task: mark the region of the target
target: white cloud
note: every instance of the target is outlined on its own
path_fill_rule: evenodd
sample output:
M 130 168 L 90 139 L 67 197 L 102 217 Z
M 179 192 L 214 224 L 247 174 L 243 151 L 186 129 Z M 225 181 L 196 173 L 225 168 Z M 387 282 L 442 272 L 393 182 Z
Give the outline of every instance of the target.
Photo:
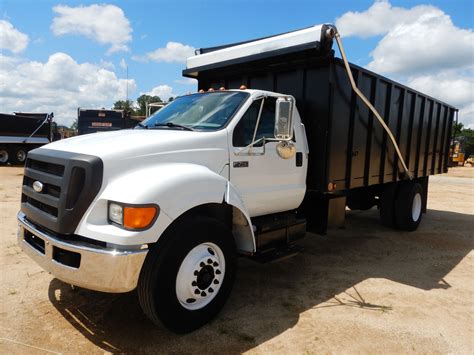
M 361 12 L 348 12 L 337 18 L 335 23 L 338 30 L 342 37 L 357 36 L 362 38 L 366 38 L 378 35 L 382 35 L 388 32 L 394 27 L 403 23 L 411 23 L 415 21 L 421 16 L 430 13 L 437 14 L 443 14 L 442 11 L 433 6 L 425 5 L 416 6 L 410 9 L 398 7 L 392 7 L 390 2 L 381 0 L 383 1 L 376 1 L 368 10 Z
M 474 128 L 474 78 L 473 74 L 465 76 L 451 72 L 442 72 L 438 74 L 414 76 L 408 79 L 408 86 L 432 96 L 452 105 L 460 109 L 459 116 L 461 121 L 469 128 Z
M 183 85 L 197 85 L 197 80 L 192 78 L 186 78 L 182 79 L 174 80 L 175 83 Z
M 51 29 L 56 36 L 67 35 L 65 34 L 81 35 L 94 40 L 101 44 L 110 45 L 107 53 L 110 54 L 120 51 L 129 51 L 127 44 L 132 40 L 132 29 L 129 22 L 122 9 L 114 5 L 97 4 L 86 6 L 71 7 L 64 5 L 58 5 L 53 7 L 53 11 L 57 14 L 52 23 Z
M 12 57 L 0 56 L 0 105 L 4 112 L 20 111 L 47 112 L 54 112 L 56 121 L 60 124 L 70 125 L 77 116 L 77 107 L 111 107 L 114 101 L 125 98 L 126 92 L 127 80 L 117 78 L 115 73 L 100 65 L 88 63 L 78 63 L 67 54 L 59 52 L 51 55 L 47 62 L 27 61 Z M 129 91 L 136 90 L 136 82 L 132 79 L 128 81 Z
M 122 58 L 120 62 L 120 67 L 125 70 L 127 68 L 127 64 L 124 58 Z
M 159 48 L 142 56 L 134 56 L 131 58 L 138 61 L 142 61 L 149 62 L 147 61 L 164 62 L 185 62 L 187 58 L 194 55 L 195 48 L 191 46 L 176 42 L 168 42 L 164 48 Z
M 16 54 L 22 52 L 27 46 L 29 42 L 29 36 L 19 31 L 9 22 L 5 20 L 0 20 L 0 50 L 6 49 Z
M 166 101 L 171 97 L 174 97 L 178 96 L 174 93 L 173 94 L 173 89 L 171 86 L 167 85 L 160 85 L 153 88 L 153 89 L 148 92 L 144 93 L 145 94 L 152 96 L 156 96 L 160 97 L 161 100 Z
M 465 68 L 474 64 L 474 31 L 455 27 L 447 14 L 437 14 L 431 13 L 420 16 L 416 21 L 397 25 L 381 40 L 371 54 L 373 59 L 368 66 L 371 70 L 387 73 L 400 73 L 405 74 L 415 72 L 430 72 L 435 70 L 457 68 Z
M 376 2 L 364 12 L 349 12 L 344 14 L 336 20 L 336 26 L 343 37 L 354 36 L 362 37 L 383 36 L 370 54 L 371 60 L 367 67 L 376 72 L 389 75 L 393 79 L 406 83 L 412 87 L 460 108 L 460 120 L 467 126 L 474 126 L 473 104 L 474 100 L 473 86 L 474 80 L 474 31 L 470 29 L 463 29 L 454 25 L 449 15 L 434 6 L 421 5 L 410 8 L 394 7 L 386 0 Z

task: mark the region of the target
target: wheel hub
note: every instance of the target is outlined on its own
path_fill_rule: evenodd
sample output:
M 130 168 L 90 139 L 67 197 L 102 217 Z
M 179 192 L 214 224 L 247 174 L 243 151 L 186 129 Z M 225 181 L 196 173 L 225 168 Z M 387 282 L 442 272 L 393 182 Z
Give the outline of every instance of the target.
M 183 260 L 177 275 L 176 282 L 176 293 L 179 301 L 184 308 L 194 310 L 205 307 L 217 294 L 223 281 L 225 272 L 225 261 L 223 252 L 216 244 L 208 242 L 209 243 L 203 243 L 197 246 L 190 251 Z
M 214 279 L 215 274 L 214 269 L 211 265 L 205 265 L 198 273 L 196 281 L 197 287 L 202 290 L 204 290 L 208 288 L 211 284 Z

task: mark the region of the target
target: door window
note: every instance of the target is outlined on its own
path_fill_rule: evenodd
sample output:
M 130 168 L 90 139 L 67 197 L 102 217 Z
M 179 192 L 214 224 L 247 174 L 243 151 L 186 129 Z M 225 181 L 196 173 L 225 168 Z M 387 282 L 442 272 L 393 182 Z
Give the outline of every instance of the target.
M 234 129 L 233 138 L 233 146 L 238 147 L 245 147 L 252 143 L 253 136 L 262 100 L 264 101 L 261 117 L 255 138 L 255 141 L 261 138 L 274 138 L 275 113 L 276 103 L 276 98 L 268 97 L 268 98 L 257 100 L 253 102 Z M 260 142 L 254 146 L 261 146 L 263 142 Z

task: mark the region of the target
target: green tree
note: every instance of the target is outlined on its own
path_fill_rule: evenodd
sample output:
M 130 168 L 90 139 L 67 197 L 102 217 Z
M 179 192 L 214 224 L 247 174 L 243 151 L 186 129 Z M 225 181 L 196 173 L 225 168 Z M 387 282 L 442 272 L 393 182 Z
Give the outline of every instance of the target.
M 78 119 L 76 118 L 73 122 L 70 127 L 71 130 L 77 131 L 78 129 Z
M 133 108 L 133 101 L 131 100 L 119 100 L 114 103 L 113 109 L 120 110 L 124 110 L 126 116 L 130 116 L 131 115 L 135 112 Z
M 162 102 L 161 98 L 157 96 L 152 96 L 144 94 L 137 98 L 137 103 L 139 107 L 139 108 L 136 113 L 139 115 L 144 116 L 146 115 L 146 108 L 147 104 L 152 103 L 158 102 Z
M 464 125 L 463 123 L 459 122 L 460 123 L 453 122 L 453 136 L 456 137 L 457 137 L 462 134 L 460 133 L 463 131 Z

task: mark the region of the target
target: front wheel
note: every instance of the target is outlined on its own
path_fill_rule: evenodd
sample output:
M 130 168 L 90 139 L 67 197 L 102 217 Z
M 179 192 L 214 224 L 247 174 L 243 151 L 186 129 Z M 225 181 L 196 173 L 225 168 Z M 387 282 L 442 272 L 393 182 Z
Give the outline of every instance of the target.
M 169 232 L 163 236 L 164 240 L 158 243 L 151 248 L 143 266 L 138 286 L 138 292 L 140 304 L 146 315 L 155 323 L 161 322 L 169 329 L 177 333 L 184 333 L 192 331 L 204 325 L 219 312 L 230 294 L 235 277 L 236 265 L 236 254 L 234 241 L 231 231 L 220 221 L 201 216 L 194 216 L 181 221 L 178 225 L 172 226 Z

